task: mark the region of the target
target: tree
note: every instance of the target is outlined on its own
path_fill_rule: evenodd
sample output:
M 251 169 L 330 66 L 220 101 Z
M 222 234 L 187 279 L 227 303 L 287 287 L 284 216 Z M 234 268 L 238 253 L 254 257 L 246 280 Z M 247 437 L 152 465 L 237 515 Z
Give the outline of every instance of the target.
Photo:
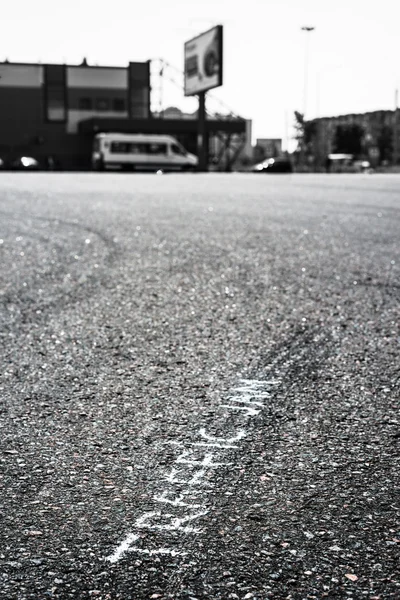
M 355 124 L 351 125 L 338 125 L 335 132 L 333 144 L 334 152 L 339 153 L 358 155 L 362 154 L 362 147 L 364 135 L 364 129 L 360 125 Z
M 385 160 L 391 161 L 393 152 L 393 128 L 389 126 L 384 125 L 378 135 L 377 140 L 377 145 L 379 149 L 380 159 Z
M 316 125 L 315 121 L 306 121 L 303 114 L 297 111 L 294 111 L 295 121 L 294 125 L 295 131 L 295 138 L 298 143 L 298 149 L 306 152 L 310 150 L 310 147 L 316 134 Z

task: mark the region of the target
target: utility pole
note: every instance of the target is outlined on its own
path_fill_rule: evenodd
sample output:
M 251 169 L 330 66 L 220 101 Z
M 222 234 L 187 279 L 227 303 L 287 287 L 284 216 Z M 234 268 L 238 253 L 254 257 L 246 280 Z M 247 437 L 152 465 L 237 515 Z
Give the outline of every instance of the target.
M 397 167 L 399 155 L 399 151 L 398 118 L 398 88 L 395 91 L 395 105 L 394 109 L 393 130 L 393 165 Z

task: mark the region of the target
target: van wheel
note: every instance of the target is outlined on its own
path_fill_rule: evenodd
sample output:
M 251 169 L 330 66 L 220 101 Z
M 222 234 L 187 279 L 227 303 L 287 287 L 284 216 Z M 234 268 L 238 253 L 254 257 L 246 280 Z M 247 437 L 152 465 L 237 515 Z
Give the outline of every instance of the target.
M 133 165 L 126 165 L 126 164 L 122 166 L 122 170 L 126 172 L 134 172 L 135 170 L 135 166 Z
M 93 165 L 93 169 L 98 172 L 101 172 L 105 170 L 104 160 L 102 159 L 98 159 L 96 160 L 95 160 Z

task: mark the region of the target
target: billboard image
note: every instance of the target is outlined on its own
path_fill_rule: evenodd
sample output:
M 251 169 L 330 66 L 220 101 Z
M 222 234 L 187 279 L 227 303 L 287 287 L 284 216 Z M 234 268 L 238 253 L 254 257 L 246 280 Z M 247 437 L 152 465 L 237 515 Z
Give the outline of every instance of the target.
M 222 38 L 222 26 L 219 25 L 185 43 L 184 52 L 184 80 L 185 96 L 194 95 L 222 85 L 222 69 L 223 65 Z

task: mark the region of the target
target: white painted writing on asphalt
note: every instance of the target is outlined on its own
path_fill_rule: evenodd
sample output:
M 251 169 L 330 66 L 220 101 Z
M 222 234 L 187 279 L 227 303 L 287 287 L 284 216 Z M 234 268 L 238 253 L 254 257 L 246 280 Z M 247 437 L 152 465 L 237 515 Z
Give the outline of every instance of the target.
M 172 441 L 166 443 L 179 447 L 181 451 L 170 471 L 164 474 L 163 480 L 168 484 L 167 489 L 162 489 L 152 498 L 155 503 L 172 507 L 178 511 L 184 510 L 186 514 L 175 514 L 161 510 L 149 511 L 140 516 L 133 525 L 133 529 L 137 531 L 149 530 L 154 531 L 165 531 L 170 533 L 199 534 L 203 529 L 195 524 L 208 514 L 210 510 L 204 502 L 214 487 L 213 481 L 209 479 L 214 469 L 230 466 L 232 463 L 218 460 L 224 450 L 239 449 L 239 443 L 248 435 L 244 429 L 239 429 L 234 436 L 211 436 L 204 427 L 198 431 L 199 441 L 180 442 Z M 244 418 L 256 417 L 265 407 L 264 400 L 271 396 L 267 388 L 278 385 L 279 381 L 240 380 L 240 385 L 233 390 L 234 394 L 228 398 L 227 403 L 219 406 L 229 411 L 242 411 Z M 128 551 L 151 556 L 160 554 L 175 556 L 187 554 L 181 551 L 170 548 L 148 549 L 135 545 L 143 539 L 138 533 L 129 533 L 112 554 L 105 559 L 111 563 L 117 563 Z M 205 454 L 199 458 L 198 453 L 203 447 Z

